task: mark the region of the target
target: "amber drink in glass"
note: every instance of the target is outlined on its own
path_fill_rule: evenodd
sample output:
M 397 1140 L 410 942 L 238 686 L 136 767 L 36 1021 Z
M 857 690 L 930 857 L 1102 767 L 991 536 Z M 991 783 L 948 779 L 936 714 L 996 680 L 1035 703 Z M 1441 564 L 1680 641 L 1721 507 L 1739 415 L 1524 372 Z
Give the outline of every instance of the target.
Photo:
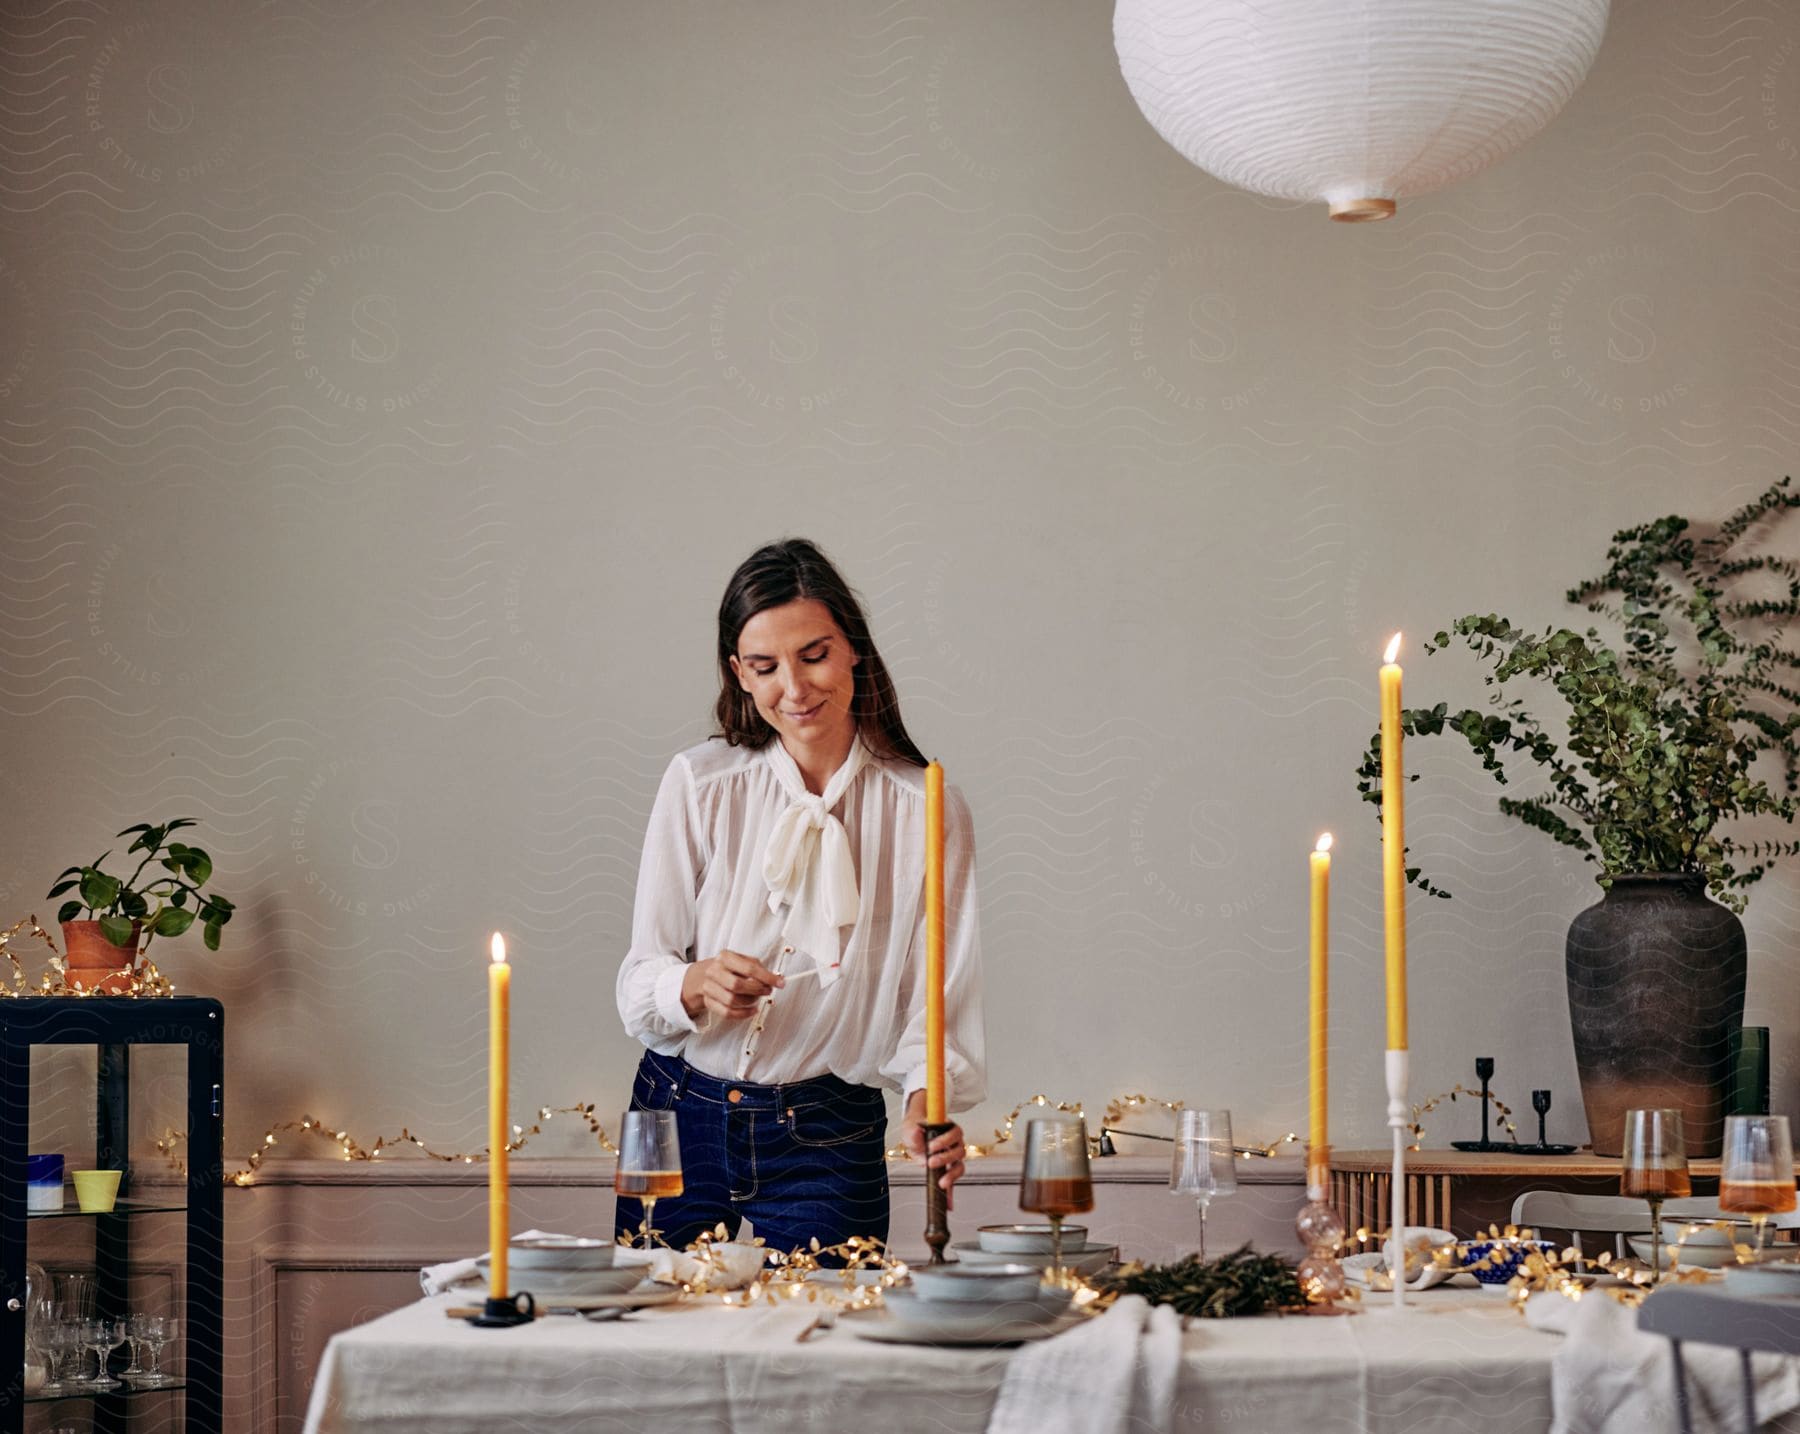
M 1691 1179 L 1688 1171 L 1682 1113 L 1673 1108 L 1631 1110 L 1626 1113 L 1621 1193 L 1627 1197 L 1645 1199 L 1651 1211 L 1652 1281 L 1660 1280 L 1661 1210 L 1665 1198 L 1684 1198 L 1691 1194 Z
M 660 1235 L 653 1225 L 654 1206 L 658 1198 L 679 1196 L 684 1190 L 675 1114 L 671 1111 L 627 1111 L 622 1118 L 615 1186 L 617 1196 L 639 1198 L 645 1211 L 640 1230 L 641 1242 L 648 1248 Z
M 1059 1281 L 1062 1276 L 1061 1251 L 1061 1223 L 1067 1215 L 1088 1212 L 1094 1205 L 1085 1122 L 1079 1118 L 1036 1118 L 1026 1123 L 1024 1157 L 1021 1173 L 1020 1209 L 1046 1216 L 1052 1228 L 1052 1278 Z
M 1768 1217 L 1796 1210 L 1796 1187 L 1791 1137 L 1787 1117 L 1777 1115 L 1727 1116 L 1725 1128 L 1718 1204 L 1723 1212 L 1749 1216 L 1755 1230 L 1755 1253 L 1761 1254 Z

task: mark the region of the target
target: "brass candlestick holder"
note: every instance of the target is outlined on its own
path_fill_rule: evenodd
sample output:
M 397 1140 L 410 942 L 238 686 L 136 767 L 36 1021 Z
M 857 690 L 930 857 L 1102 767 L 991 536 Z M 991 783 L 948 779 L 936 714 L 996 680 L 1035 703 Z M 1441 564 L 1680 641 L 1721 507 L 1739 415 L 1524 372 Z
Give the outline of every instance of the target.
M 931 1146 L 937 1138 L 954 1128 L 951 1122 L 928 1122 L 923 1124 L 925 1151 L 925 1175 L 927 1223 L 923 1235 L 931 1253 L 928 1264 L 939 1265 L 947 1263 L 944 1252 L 950 1237 L 947 1221 L 947 1192 L 939 1185 L 939 1174 L 929 1165 Z

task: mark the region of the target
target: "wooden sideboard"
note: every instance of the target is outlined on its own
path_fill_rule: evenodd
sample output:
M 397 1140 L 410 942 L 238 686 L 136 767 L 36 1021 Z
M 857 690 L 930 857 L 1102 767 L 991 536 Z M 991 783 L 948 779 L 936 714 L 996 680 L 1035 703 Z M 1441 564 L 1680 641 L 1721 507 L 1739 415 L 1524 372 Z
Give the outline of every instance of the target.
M 1446 1150 L 1411 1150 L 1406 1158 L 1407 1223 L 1448 1229 L 1460 1236 L 1472 1236 L 1494 1225 L 1505 1227 L 1515 1198 L 1526 1190 L 1545 1189 L 1601 1195 L 1618 1195 L 1622 1161 L 1585 1150 L 1566 1156 L 1528 1156 L 1509 1152 L 1481 1153 Z M 1372 1232 L 1388 1228 L 1392 1174 L 1392 1150 L 1333 1150 L 1330 1168 L 1332 1199 L 1352 1236 L 1361 1228 Z M 1696 1197 L 1716 1193 L 1720 1161 L 1697 1159 L 1689 1162 Z M 1365 1248 L 1352 1237 L 1351 1248 Z

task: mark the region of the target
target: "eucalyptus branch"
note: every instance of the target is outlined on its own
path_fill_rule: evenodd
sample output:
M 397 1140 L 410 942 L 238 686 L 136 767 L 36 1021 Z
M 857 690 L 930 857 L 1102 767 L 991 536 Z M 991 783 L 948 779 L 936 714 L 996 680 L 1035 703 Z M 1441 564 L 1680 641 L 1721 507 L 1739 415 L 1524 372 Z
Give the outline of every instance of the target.
M 1402 712 L 1406 737 L 1459 734 L 1499 785 L 1510 786 L 1507 758 L 1528 757 L 1548 774 L 1549 789 L 1532 797 L 1499 796 L 1498 810 L 1600 864 L 1602 884 L 1631 871 L 1676 871 L 1704 875 L 1714 896 L 1741 911 L 1744 890 L 1765 875 L 1773 860 L 1800 854 L 1800 843 L 1733 844 L 1720 824 L 1760 816 L 1791 822 L 1800 808 L 1800 689 L 1768 674 L 1800 668 L 1800 653 L 1785 645 L 1787 626 L 1800 616 L 1800 562 L 1778 554 L 1736 552 L 1733 546 L 1800 506 L 1800 497 L 1786 477 L 1725 519 L 1711 536 L 1696 538 L 1689 520 L 1675 514 L 1615 532 L 1603 572 L 1566 590 L 1566 598 L 1610 622 L 1619 636 L 1610 646 L 1597 629 L 1525 631 L 1495 613 L 1465 615 L 1423 646 L 1428 657 L 1457 642 L 1488 668 L 1483 683 L 1500 690 L 1517 678 L 1545 683 L 1564 707 L 1560 741 L 1516 697 L 1492 715 L 1469 709 L 1451 715 L 1446 704 Z M 1358 790 L 1367 801 L 1379 802 L 1380 758 L 1378 734 L 1358 762 Z M 1752 770 L 1765 755 L 1782 764 L 1784 791 L 1776 792 Z M 1781 596 L 1739 590 L 1746 581 L 1779 584 Z M 1408 878 L 1442 896 L 1421 871 Z M 1733 857 L 1754 863 L 1740 870 Z

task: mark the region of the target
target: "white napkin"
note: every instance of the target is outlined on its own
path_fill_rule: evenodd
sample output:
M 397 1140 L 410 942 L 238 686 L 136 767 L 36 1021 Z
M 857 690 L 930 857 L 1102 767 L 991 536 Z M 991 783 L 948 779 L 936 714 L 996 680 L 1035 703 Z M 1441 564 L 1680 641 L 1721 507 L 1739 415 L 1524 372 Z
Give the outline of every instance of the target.
M 614 1263 L 621 1266 L 639 1264 L 647 1266 L 650 1277 L 658 1282 L 697 1284 L 703 1279 L 706 1292 L 719 1292 L 740 1289 L 752 1283 L 764 1265 L 768 1252 L 765 1247 L 741 1242 L 720 1242 L 711 1245 L 712 1258 L 705 1263 L 692 1253 L 667 1249 L 620 1249 Z
M 1126 1430 L 1168 1428 L 1181 1359 L 1181 1320 L 1168 1305 L 1152 1307 L 1142 1296 L 1121 1297 L 1107 1313 L 1052 1338 L 1024 1345 L 1011 1360 L 988 1423 L 988 1434 L 1125 1434 Z
M 1567 1336 L 1552 1364 L 1553 1434 L 1670 1434 L 1679 1429 L 1672 1356 L 1668 1339 L 1639 1330 L 1635 1311 L 1594 1290 L 1576 1302 L 1551 1292 L 1533 1293 L 1525 1308 L 1529 1326 Z M 1695 1434 L 1737 1434 L 1742 1425 L 1741 1374 L 1736 1350 L 1688 1341 L 1682 1347 Z M 1765 1422 L 1800 1409 L 1800 1359 L 1759 1353 L 1753 1359 L 1758 1419 Z
M 869 760 L 869 752 L 858 737 L 821 795 L 809 793 L 795 763 L 777 739 L 770 747 L 770 762 L 791 800 L 772 827 L 763 855 L 763 876 L 769 888 L 768 907 L 773 914 L 788 906 L 782 938 L 814 961 L 822 988 L 839 978 L 840 927 L 855 923 L 859 909 L 859 895 L 849 840 L 840 820 L 829 814 Z

